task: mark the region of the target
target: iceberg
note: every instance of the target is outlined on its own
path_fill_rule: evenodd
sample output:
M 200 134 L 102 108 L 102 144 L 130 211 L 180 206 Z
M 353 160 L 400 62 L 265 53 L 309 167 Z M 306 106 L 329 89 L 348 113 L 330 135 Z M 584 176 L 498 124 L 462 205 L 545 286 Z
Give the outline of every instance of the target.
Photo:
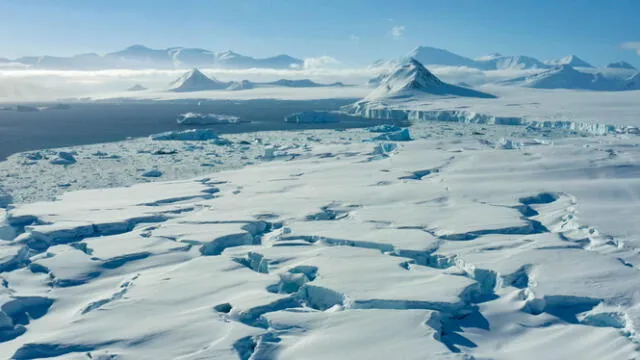
M 183 125 L 203 125 L 226 124 L 232 124 L 240 122 L 240 118 L 236 116 L 231 115 L 213 114 L 214 113 L 206 114 L 197 113 L 191 112 L 178 115 L 177 123 Z
M 372 139 L 372 140 L 377 141 L 411 141 L 412 139 L 408 128 L 405 128 L 399 131 L 387 133 L 384 133 Z
M 57 157 L 51 160 L 50 161 L 51 164 L 58 165 L 69 165 L 73 164 L 77 162 L 73 154 L 74 153 L 61 151 L 57 155 Z

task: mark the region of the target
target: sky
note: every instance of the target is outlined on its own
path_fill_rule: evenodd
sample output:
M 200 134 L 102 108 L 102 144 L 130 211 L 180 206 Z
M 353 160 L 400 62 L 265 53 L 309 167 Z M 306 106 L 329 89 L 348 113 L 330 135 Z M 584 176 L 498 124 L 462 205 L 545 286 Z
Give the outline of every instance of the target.
M 155 48 L 164 48 L 176 46 L 196 47 L 219 51 L 230 49 L 243 54 L 260 57 L 286 53 L 300 58 L 330 56 L 349 66 L 365 65 L 382 58 L 388 59 L 402 55 L 419 45 L 441 47 L 465 56 L 475 57 L 494 52 L 510 55 L 527 55 L 549 60 L 573 53 L 597 66 L 613 61 L 624 60 L 640 68 L 640 1 L 636 0 L 538 0 L 534 1 L 416 0 L 122 0 L 97 1 L 75 0 L 0 0 L 0 57 L 10 58 L 45 55 L 62 56 L 91 52 L 103 53 L 120 50 L 135 43 Z

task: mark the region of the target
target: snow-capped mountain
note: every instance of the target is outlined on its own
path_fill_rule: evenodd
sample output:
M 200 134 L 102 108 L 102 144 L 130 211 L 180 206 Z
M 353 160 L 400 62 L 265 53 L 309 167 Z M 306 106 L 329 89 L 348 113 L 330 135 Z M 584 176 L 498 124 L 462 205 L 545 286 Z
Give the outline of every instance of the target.
M 410 58 L 398 66 L 391 74 L 387 76 L 381 81 L 379 86 L 370 94 L 365 99 L 369 100 L 378 99 L 405 98 L 428 95 L 433 95 L 438 96 L 449 95 L 467 97 L 471 97 L 492 98 L 492 95 L 467 88 L 446 83 L 442 81 L 428 70 L 416 59 Z
M 444 49 L 426 46 L 419 46 L 406 55 L 405 59 L 413 58 L 426 65 L 461 66 L 486 70 L 519 69 L 542 69 L 549 68 L 550 66 L 535 58 L 528 56 L 506 56 L 499 53 L 494 53 L 474 59 L 456 54 Z M 376 67 L 382 67 L 388 63 L 378 61 Z
M 230 84 L 228 83 L 219 81 L 214 78 L 209 77 L 196 68 L 194 68 L 177 79 L 170 84 L 170 90 L 176 92 L 204 91 L 207 90 L 222 90 L 228 88 Z
M 636 70 L 636 68 L 632 65 L 624 61 L 616 61 L 618 62 L 613 62 L 606 65 L 605 67 L 611 69 L 619 69 Z
M 255 58 L 239 54 L 232 51 L 225 51 L 216 53 L 205 49 L 195 48 L 174 47 L 165 49 L 154 49 L 141 45 L 134 45 L 122 50 L 101 55 L 93 53 L 76 55 L 69 57 L 54 57 L 50 56 L 32 57 L 23 57 L 6 62 L 14 62 L 35 68 L 50 69 L 67 69 L 90 70 L 117 68 L 135 69 L 146 68 L 161 68 L 165 69 L 180 68 L 203 67 L 231 68 L 236 69 L 259 68 L 285 69 L 302 67 L 304 60 L 285 55 L 281 55 L 265 58 Z
M 640 83 L 638 83 L 638 75 L 634 77 L 623 79 L 613 76 L 608 76 L 600 72 L 596 72 L 580 71 L 569 65 L 562 65 L 550 70 L 531 76 L 518 78 L 504 82 L 506 84 L 515 84 L 533 88 L 546 89 L 569 89 L 586 90 L 609 91 L 614 91 L 635 90 L 640 89 Z
M 504 56 L 496 53 L 494 56 L 486 56 L 475 60 L 478 65 L 477 67 L 481 69 L 488 70 L 521 69 L 519 70 L 530 69 L 544 69 L 550 67 L 538 59 L 528 56 Z
M 548 65 L 557 66 L 567 65 L 573 67 L 577 67 L 594 68 L 594 66 L 575 55 L 570 55 L 559 59 L 551 60 L 544 62 Z

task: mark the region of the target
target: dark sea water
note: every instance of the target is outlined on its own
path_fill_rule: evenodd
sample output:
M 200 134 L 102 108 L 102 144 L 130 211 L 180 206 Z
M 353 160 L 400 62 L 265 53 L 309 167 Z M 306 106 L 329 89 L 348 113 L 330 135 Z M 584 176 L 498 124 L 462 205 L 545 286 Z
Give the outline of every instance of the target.
M 14 153 L 39 149 L 124 140 L 128 137 L 141 137 L 165 131 L 193 128 L 194 126 L 178 125 L 176 121 L 177 115 L 187 112 L 212 113 L 238 116 L 249 123 L 207 126 L 222 134 L 258 131 L 281 130 L 353 128 L 371 126 L 381 122 L 348 117 L 344 117 L 339 123 L 317 124 L 300 124 L 284 123 L 284 117 L 295 112 L 315 110 L 333 110 L 355 101 L 355 99 L 331 99 L 327 100 L 286 101 L 280 100 L 250 100 L 246 101 L 216 100 L 199 101 L 195 100 L 145 102 L 95 103 L 71 103 L 69 109 L 49 109 L 37 112 L 21 112 L 14 110 L 0 110 L 0 161 Z

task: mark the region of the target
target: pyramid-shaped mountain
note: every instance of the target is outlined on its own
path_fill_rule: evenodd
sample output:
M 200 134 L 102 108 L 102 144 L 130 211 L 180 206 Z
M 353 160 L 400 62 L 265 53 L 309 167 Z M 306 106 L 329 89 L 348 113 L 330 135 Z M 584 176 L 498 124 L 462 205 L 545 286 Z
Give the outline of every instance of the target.
M 444 96 L 476 97 L 483 98 L 496 98 L 493 95 L 467 88 L 445 83 L 423 66 L 420 62 L 413 58 L 409 58 L 395 68 L 390 74 L 380 81 L 379 86 L 370 94 L 364 99 L 374 100 L 374 99 L 397 98 L 418 97 L 427 95 Z
M 209 77 L 196 68 L 194 68 L 177 79 L 170 84 L 170 90 L 176 92 L 206 91 L 207 90 L 221 90 L 226 89 L 229 85 L 229 83 L 219 81 L 214 78 Z

